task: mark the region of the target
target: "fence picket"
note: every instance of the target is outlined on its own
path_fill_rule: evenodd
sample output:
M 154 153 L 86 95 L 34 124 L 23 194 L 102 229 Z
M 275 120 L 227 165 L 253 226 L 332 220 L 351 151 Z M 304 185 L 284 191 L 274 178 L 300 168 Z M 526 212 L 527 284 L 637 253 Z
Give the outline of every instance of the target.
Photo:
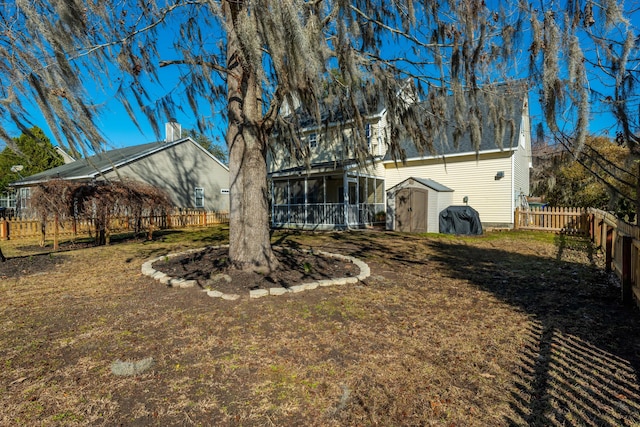
M 205 227 L 217 224 L 228 223 L 228 212 L 219 212 L 187 211 L 183 210 L 165 214 L 139 217 L 121 216 L 110 218 L 107 226 L 108 234 L 149 230 L 152 226 L 153 230 L 193 227 Z M 0 240 L 21 240 L 37 238 L 43 236 L 42 225 L 42 220 L 10 218 L 12 219 L 0 219 Z M 95 230 L 95 225 L 93 219 L 69 219 L 56 225 L 56 221 L 52 218 L 44 223 L 44 232 L 46 236 L 52 235 L 57 227 L 57 237 L 92 237 Z
M 594 245 L 605 252 L 606 269 L 615 273 L 622 282 L 622 293 L 621 298 L 624 303 L 631 303 L 634 299 L 640 307 L 640 226 L 627 223 L 611 214 L 597 209 L 590 209 L 554 207 L 555 208 L 521 210 L 516 208 L 514 223 L 516 229 L 528 230 L 551 231 L 576 234 L 584 234 L 589 236 Z
M 583 234 L 588 234 L 590 221 L 587 211 L 581 208 L 569 207 L 548 207 L 544 208 L 534 208 L 526 210 L 517 209 L 515 215 L 518 219 L 514 221 L 515 228 L 526 230 L 543 230 L 557 232 L 561 232 Z

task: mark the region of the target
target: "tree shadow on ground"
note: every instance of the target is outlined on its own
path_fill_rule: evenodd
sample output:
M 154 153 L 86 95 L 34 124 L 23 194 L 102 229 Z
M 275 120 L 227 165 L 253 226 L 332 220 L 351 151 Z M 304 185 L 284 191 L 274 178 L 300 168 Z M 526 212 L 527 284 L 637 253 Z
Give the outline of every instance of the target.
M 593 262 L 594 254 L 589 242 L 583 239 L 561 237 L 555 240 L 558 251 L 554 259 L 544 256 L 524 255 L 495 248 L 483 248 L 442 240 L 427 242 L 434 252 L 432 259 L 445 267 L 442 274 L 469 282 L 528 314 L 530 319 L 525 346 L 522 350 L 518 378 L 514 387 L 507 391 L 511 394 L 512 408 L 521 420 L 511 419 L 504 420 L 510 425 L 520 425 L 523 419 L 527 425 L 637 425 L 640 421 L 640 314 L 637 307 L 623 307 L 620 302 L 620 290 L 610 276 L 596 266 L 571 261 L 571 254 L 580 252 Z

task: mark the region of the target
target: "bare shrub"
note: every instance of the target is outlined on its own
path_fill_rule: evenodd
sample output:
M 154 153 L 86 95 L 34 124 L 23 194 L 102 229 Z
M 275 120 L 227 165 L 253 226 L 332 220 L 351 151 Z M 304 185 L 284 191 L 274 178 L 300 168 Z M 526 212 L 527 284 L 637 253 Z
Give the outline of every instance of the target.
M 109 244 L 110 233 L 115 221 L 128 220 L 127 228 L 133 228 L 137 234 L 147 229 L 148 238 L 152 238 L 152 233 L 157 224 L 153 217 L 160 215 L 172 208 L 172 204 L 166 192 L 150 185 L 135 181 L 102 181 L 86 183 L 76 183 L 60 180 L 52 180 L 41 184 L 33 191 L 32 203 L 43 223 L 42 243 L 44 243 L 46 221 L 53 217 L 56 227 L 67 219 L 72 219 L 73 223 L 80 219 L 88 219 L 94 223 L 96 244 L 100 245 Z M 57 249 L 57 231 L 54 237 L 54 249 Z

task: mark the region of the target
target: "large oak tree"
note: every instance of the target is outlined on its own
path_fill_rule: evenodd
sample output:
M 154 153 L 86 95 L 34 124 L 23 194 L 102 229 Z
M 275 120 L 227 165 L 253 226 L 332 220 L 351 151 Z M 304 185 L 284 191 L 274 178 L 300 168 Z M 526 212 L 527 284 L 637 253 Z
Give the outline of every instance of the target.
M 363 115 L 384 103 L 389 119 L 389 150 L 401 161 L 403 153 L 398 143 L 408 136 L 425 152 L 437 152 L 433 140 L 451 120 L 462 133 L 468 132 L 477 144 L 482 136 L 479 102 L 491 102 L 491 119 L 501 126 L 506 126 L 494 83 L 532 76 L 542 92 L 544 109 L 550 129 L 560 129 L 558 117 L 566 112 L 565 105 L 577 105 L 571 132 L 580 145 L 588 121 L 589 105 L 587 70 L 583 46 L 614 30 L 626 36 L 622 6 L 611 0 L 597 4 L 590 1 L 540 2 L 538 7 L 519 2 L 450 1 L 280 0 L 127 0 L 120 2 L 93 2 L 77 0 L 20 0 L 0 6 L 0 80 L 4 97 L 0 110 L 3 118 L 25 124 L 31 102 L 36 103 L 58 139 L 65 138 L 76 150 L 99 149 L 103 141 L 97 122 L 100 103 L 111 94 L 120 100 L 134 120 L 145 116 L 159 134 L 159 125 L 180 110 L 190 110 L 197 116 L 199 131 L 209 126 L 216 111 L 224 110 L 231 177 L 230 258 L 239 268 L 270 269 L 277 265 L 270 246 L 267 193 L 267 154 L 276 140 L 294 151 L 301 148 L 297 137 L 301 114 L 321 121 L 323 106 L 331 105 L 333 117 L 350 125 L 356 130 L 351 149 L 361 161 L 366 158 Z M 615 62 L 616 75 L 626 75 L 628 50 L 614 45 L 606 62 Z M 412 104 L 397 95 L 406 77 L 411 79 L 424 103 Z M 447 95 L 457 99 L 454 114 L 450 115 L 445 107 Z M 282 105 L 299 106 L 290 116 L 280 114 Z

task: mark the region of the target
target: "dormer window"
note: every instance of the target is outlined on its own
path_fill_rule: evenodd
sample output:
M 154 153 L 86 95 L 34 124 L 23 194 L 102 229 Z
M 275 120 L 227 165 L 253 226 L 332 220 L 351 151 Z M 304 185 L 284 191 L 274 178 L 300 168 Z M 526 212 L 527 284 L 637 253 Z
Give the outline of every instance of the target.
M 313 149 L 317 147 L 318 143 L 318 135 L 315 133 L 311 133 L 308 137 L 308 144 L 310 149 Z

